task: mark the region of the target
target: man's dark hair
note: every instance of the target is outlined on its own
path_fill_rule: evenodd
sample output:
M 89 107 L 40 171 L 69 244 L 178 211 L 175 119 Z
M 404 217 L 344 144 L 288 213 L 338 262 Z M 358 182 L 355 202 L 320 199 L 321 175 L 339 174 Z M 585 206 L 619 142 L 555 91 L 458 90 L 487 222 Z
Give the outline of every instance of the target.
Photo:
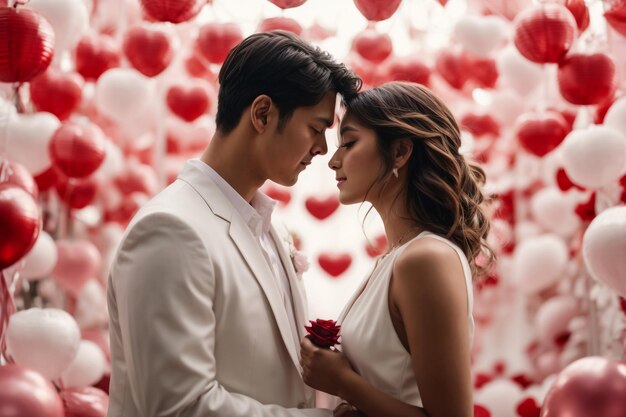
M 219 131 L 226 134 L 233 130 L 239 122 L 244 109 L 252 103 L 257 96 L 265 94 L 270 97 L 279 110 L 279 129 L 284 126 L 296 108 L 315 105 L 321 101 L 328 91 L 334 91 L 348 99 L 359 91 L 362 83 L 361 79 L 342 64 L 335 62 L 330 54 L 310 45 L 291 33 L 279 31 L 252 34 L 230 51 L 219 73 L 219 88 L 216 126 Z

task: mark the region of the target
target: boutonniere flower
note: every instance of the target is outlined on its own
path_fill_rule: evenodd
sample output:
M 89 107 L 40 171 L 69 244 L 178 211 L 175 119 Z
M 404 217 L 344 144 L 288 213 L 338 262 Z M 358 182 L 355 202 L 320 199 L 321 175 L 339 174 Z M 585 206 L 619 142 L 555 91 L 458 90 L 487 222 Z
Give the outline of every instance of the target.
M 311 326 L 304 326 L 308 333 L 307 337 L 311 340 L 312 343 L 321 348 L 329 348 L 339 344 L 340 330 L 341 326 L 337 324 L 334 320 L 326 320 L 318 319 L 314 321 L 310 319 Z
M 310 266 L 307 256 L 302 252 L 298 250 L 294 242 L 293 238 L 291 234 L 286 237 L 286 241 L 289 247 L 289 251 L 291 260 L 297 277 L 301 279 L 304 272 L 308 270 Z

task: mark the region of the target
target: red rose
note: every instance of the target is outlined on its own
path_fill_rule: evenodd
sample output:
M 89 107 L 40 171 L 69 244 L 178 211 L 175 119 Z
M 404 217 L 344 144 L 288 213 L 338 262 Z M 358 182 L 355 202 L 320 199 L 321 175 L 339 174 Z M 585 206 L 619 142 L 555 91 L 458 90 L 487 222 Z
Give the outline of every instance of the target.
M 308 333 L 307 337 L 317 346 L 321 348 L 329 348 L 339 343 L 338 341 L 339 337 L 340 327 L 334 320 L 324 320 L 318 319 L 315 321 L 310 320 L 311 326 L 304 326 Z

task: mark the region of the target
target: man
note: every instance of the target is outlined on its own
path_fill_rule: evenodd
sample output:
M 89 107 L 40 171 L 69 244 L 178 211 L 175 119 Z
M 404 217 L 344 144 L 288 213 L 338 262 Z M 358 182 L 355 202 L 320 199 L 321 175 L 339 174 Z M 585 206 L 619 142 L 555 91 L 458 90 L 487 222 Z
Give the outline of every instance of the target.
M 216 133 L 200 159 L 188 161 L 177 180 L 148 203 L 133 218 L 120 245 L 109 276 L 108 301 L 110 318 L 112 371 L 109 417 L 162 416 L 193 417 L 304 417 L 331 416 L 330 410 L 314 409 L 313 391 L 302 383 L 298 354 L 307 312 L 303 283 L 297 278 L 286 244 L 270 224 L 273 201 L 257 190 L 267 180 L 291 186 L 315 155 L 326 153 L 325 129 L 333 123 L 336 94 L 353 95 L 360 87 L 360 79 L 323 52 L 284 32 L 252 34 L 230 52 L 220 72 Z

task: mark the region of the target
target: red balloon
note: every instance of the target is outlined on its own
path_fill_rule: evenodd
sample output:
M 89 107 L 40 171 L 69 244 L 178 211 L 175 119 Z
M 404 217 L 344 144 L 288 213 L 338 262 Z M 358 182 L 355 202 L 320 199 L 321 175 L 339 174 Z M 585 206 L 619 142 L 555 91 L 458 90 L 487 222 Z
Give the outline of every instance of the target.
M 173 85 L 167 92 L 166 99 L 168 106 L 172 112 L 187 122 L 191 122 L 206 113 L 209 108 L 209 96 L 205 88 L 198 86 L 194 86 L 186 87 L 182 85 Z
M 54 31 L 46 19 L 34 10 L 24 8 L 2 7 L 0 11 L 0 82 L 10 83 L 21 82 L 27 82 L 47 69 L 52 60 L 54 51 Z
M 467 113 L 461 117 L 460 122 L 461 128 L 469 132 L 477 138 L 488 135 L 497 137 L 500 133 L 500 125 L 491 115 L 485 114 Z
M 56 184 L 57 193 L 61 199 L 63 201 L 70 207 L 74 209 L 80 209 L 85 207 L 92 203 L 95 199 L 99 184 L 94 178 L 80 179 L 82 180 L 64 178 Z
M 50 154 L 53 164 L 69 177 L 82 178 L 91 175 L 101 164 L 105 156 L 105 140 L 102 133 L 94 126 L 89 124 L 83 126 L 74 122 L 64 122 L 57 130 L 54 134 L 50 142 L 49 147 Z
M 50 68 L 43 74 L 33 79 L 30 85 L 30 97 L 37 110 L 52 113 L 61 120 L 67 119 L 79 105 L 82 97 L 83 79 L 78 73 L 64 73 L 56 69 Z
M 611 27 L 623 36 L 626 36 L 626 0 L 616 0 L 618 1 L 607 2 L 608 6 L 608 10 L 604 14 L 607 21 Z
M 431 69 L 419 59 L 410 57 L 404 57 L 402 58 L 395 58 L 390 60 L 385 72 L 386 78 L 390 81 L 406 81 L 413 82 L 428 86 L 431 72 Z
M 61 175 L 55 167 L 50 167 L 45 171 L 38 175 L 33 178 L 37 184 L 39 191 L 44 192 L 49 190 L 56 186 L 57 182 L 58 182 Z
M 53 385 L 42 375 L 34 371 L 15 364 L 9 364 L 4 366 L 0 367 L 0 417 L 64 417 L 63 404 Z
M 326 198 L 322 199 L 315 197 L 310 197 L 305 200 L 305 206 L 311 215 L 319 220 L 324 220 L 336 211 L 340 204 L 338 197 L 333 195 Z
M 355 36 L 353 43 L 354 50 L 363 58 L 374 63 L 380 63 L 390 56 L 393 48 L 391 39 L 389 35 L 385 33 L 380 33 L 372 29 L 366 29 Z
M 196 16 L 207 2 L 207 0 L 141 0 L 141 3 L 147 16 L 154 20 L 164 22 L 179 23 L 187 21 Z
M 522 147 L 532 154 L 541 157 L 552 151 L 562 142 L 569 132 L 569 128 L 564 118 L 558 113 L 549 111 L 542 113 L 530 113 L 521 116 L 517 128 L 517 137 Z
M 590 356 L 578 360 L 572 363 L 560 372 L 549 391 L 544 401 L 541 412 L 541 417 L 624 417 L 626 408 L 626 362 L 607 359 L 602 357 Z
M 576 22 L 570 11 L 562 5 L 554 3 L 545 3 L 535 7 L 531 8 L 519 14 L 515 21 L 515 28 L 514 41 L 515 45 L 522 55 L 531 61 L 538 63 L 556 63 L 560 61 L 571 47 L 576 34 Z
M 167 33 L 157 29 L 135 26 L 127 31 L 124 37 L 123 48 L 125 55 L 133 67 L 146 76 L 151 77 L 158 75 L 168 67 L 172 60 L 174 55 L 171 40 Z
M 106 417 L 109 404 L 109 396 L 103 391 L 94 387 L 81 387 L 77 388 L 71 388 L 61 391 L 60 396 L 63 401 L 65 409 L 65 417 Z
M 466 54 L 452 52 L 442 48 L 435 61 L 435 68 L 441 77 L 453 88 L 461 90 L 469 80 L 471 69 L 471 63 Z
M 575 18 L 579 34 L 585 31 L 589 25 L 590 19 L 589 12 L 584 0 L 565 0 L 565 5 Z
M 352 257 L 348 254 L 340 254 L 322 253 L 318 258 L 318 263 L 323 270 L 333 277 L 337 277 L 345 272 L 350 266 L 352 262 Z
M 100 75 L 109 69 L 120 66 L 121 54 L 118 46 L 114 39 L 105 35 L 98 35 L 92 34 L 81 39 L 76 48 L 75 55 L 76 71 L 82 75 L 85 79 L 94 81 L 98 79 Z
M 387 252 L 388 248 L 388 241 L 386 235 L 382 234 L 377 236 L 373 242 L 368 241 L 365 246 L 365 250 L 368 256 L 375 258 Z
M 22 188 L 35 198 L 38 196 L 38 188 L 33 177 L 30 173 L 24 166 L 13 161 L 7 161 L 7 165 L 4 167 L 8 175 L 3 183 L 6 183 L 16 185 Z M 0 160 L 0 172 L 2 172 L 3 164 Z
M 212 63 L 220 64 L 223 63 L 232 48 L 242 41 L 243 36 L 238 25 L 234 23 L 209 23 L 204 25 L 200 28 L 198 37 L 196 43 L 196 48 L 205 59 Z
M 302 34 L 303 29 L 301 25 L 295 20 L 291 18 L 279 16 L 280 17 L 273 17 L 264 19 L 260 24 L 258 31 L 260 32 L 264 32 L 277 30 L 281 30 L 294 33 L 299 36 Z
M 205 63 L 198 57 L 194 55 L 191 55 L 186 58 L 184 62 L 185 68 L 189 74 L 194 77 L 199 78 L 206 80 L 213 81 L 217 80 L 217 77 Z
M 269 0 L 269 1 L 282 9 L 285 9 L 297 7 L 305 3 L 307 1 L 305 0 Z
M 579 105 L 594 105 L 611 98 L 614 94 L 617 86 L 617 76 L 616 67 L 613 61 L 608 55 L 600 53 L 593 54 L 572 54 L 567 56 L 563 61 L 559 63 L 558 74 L 558 83 L 561 94 L 568 102 Z
M 481 88 L 495 88 L 499 75 L 495 60 L 490 58 L 473 58 L 469 58 L 470 66 L 470 76 L 477 86 Z
M 39 234 L 41 223 L 41 218 L 37 204 L 32 195 L 22 188 L 12 184 L 2 183 L 0 186 L 0 231 L 0 270 L 4 269 L 12 265 L 28 253 L 36 241 Z
M 124 195 L 129 195 L 136 192 L 143 193 L 149 195 L 155 194 L 158 188 L 158 182 L 155 170 L 149 165 L 143 164 L 132 160 L 125 166 L 125 171 L 114 179 L 114 183 Z
M 385 20 L 392 16 L 397 10 L 400 4 L 401 0 L 354 0 L 356 6 L 361 13 L 370 21 L 380 21 Z

